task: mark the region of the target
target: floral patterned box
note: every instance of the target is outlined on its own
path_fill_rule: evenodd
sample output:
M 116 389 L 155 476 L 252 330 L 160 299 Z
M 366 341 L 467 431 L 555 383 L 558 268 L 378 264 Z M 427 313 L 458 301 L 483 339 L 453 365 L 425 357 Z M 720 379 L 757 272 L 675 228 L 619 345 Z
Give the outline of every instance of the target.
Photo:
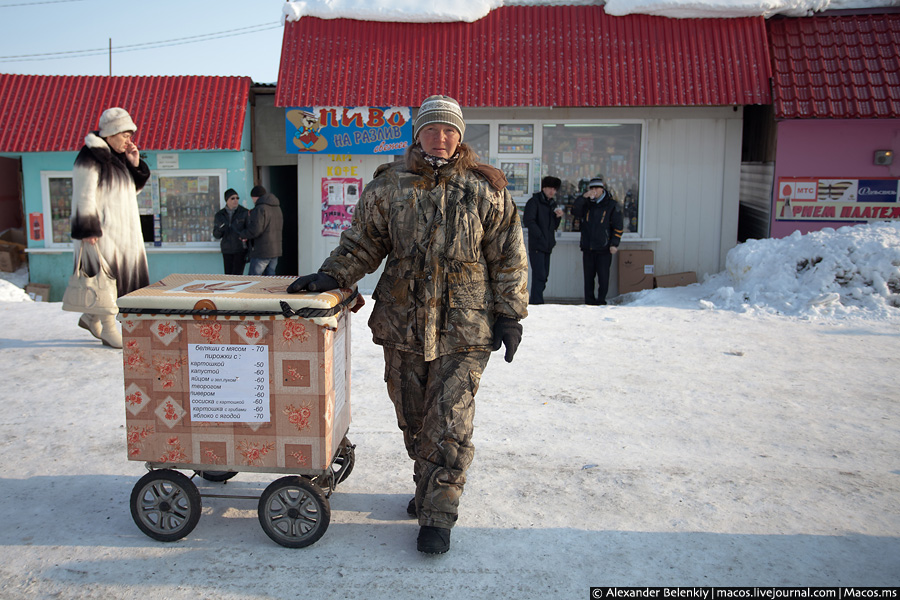
M 286 288 L 294 278 L 176 274 L 118 299 L 123 330 L 124 386 L 128 458 L 165 467 L 225 471 L 262 471 L 313 474 L 329 467 L 350 424 L 350 309 L 358 299 L 354 291 L 344 290 L 315 294 L 286 294 Z

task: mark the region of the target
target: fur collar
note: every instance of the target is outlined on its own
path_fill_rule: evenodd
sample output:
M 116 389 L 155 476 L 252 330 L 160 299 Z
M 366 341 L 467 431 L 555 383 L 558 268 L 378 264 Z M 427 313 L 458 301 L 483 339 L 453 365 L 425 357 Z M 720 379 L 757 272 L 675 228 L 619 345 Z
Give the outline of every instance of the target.
M 111 149 L 106 141 L 98 135 L 98 132 L 89 132 L 84 139 L 84 142 L 87 147 L 93 149 L 97 149 L 102 148 L 111 151 Z
M 124 154 L 120 154 L 113 151 L 113 150 L 103 138 L 98 135 L 98 132 L 89 132 L 84 139 L 86 149 L 94 159 L 101 163 L 108 164 L 118 162 L 113 159 L 118 158 L 120 162 L 125 163 L 125 159 Z

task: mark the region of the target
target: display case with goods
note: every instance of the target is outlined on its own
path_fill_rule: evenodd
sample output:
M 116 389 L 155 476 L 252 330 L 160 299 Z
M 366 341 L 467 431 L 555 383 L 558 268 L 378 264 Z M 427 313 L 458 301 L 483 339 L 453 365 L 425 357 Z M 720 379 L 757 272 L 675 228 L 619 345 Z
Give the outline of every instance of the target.
M 214 241 L 212 234 L 212 218 L 221 206 L 221 191 L 225 191 L 220 182 L 220 177 L 204 173 L 171 174 L 167 173 L 158 175 L 158 188 L 159 208 L 160 222 L 161 243 L 178 244 Z
M 63 241 L 67 240 L 70 228 L 70 200 L 72 196 L 72 180 L 65 178 L 55 178 L 50 180 L 50 193 L 52 233 L 54 241 Z
M 530 124 L 500 124 L 498 132 L 498 152 L 502 154 L 531 154 L 534 150 L 534 125 Z
M 600 176 L 604 179 L 608 192 L 622 205 L 625 216 L 625 233 L 637 233 L 639 229 L 639 195 L 641 140 L 641 124 L 634 123 L 616 124 L 547 124 L 543 125 L 542 154 L 542 176 L 551 175 L 561 178 L 562 182 L 557 198 L 566 213 L 558 231 L 567 232 L 578 232 L 580 223 L 572 215 L 572 207 L 576 198 L 586 191 L 591 178 Z
M 167 171 L 151 172 L 151 178 L 137 196 L 145 242 L 160 246 L 178 246 L 190 244 L 216 245 L 212 233 L 212 224 L 215 213 L 223 206 L 222 192 L 226 187 L 227 172 L 223 170 L 200 170 L 196 171 Z M 41 175 L 43 199 L 43 211 L 45 222 L 49 222 L 49 234 L 44 240 L 48 247 L 69 246 L 72 241 L 70 236 L 71 228 L 70 222 L 73 187 L 71 171 L 42 171 Z

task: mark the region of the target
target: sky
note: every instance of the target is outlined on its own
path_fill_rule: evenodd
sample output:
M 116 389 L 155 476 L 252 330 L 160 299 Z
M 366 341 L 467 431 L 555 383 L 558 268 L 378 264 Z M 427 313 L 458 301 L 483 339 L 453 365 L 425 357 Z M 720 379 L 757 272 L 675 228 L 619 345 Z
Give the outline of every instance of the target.
M 51 75 L 110 75 L 109 43 L 112 39 L 112 75 L 187 75 L 248 76 L 258 83 L 276 83 L 283 30 L 281 22 L 282 0 L 210 0 L 206 1 L 160 0 L 139 3 L 116 0 L 50 0 L 46 1 L 0 0 L 0 72 L 9 73 Z M 33 55 L 82 51 L 95 50 L 91 53 L 72 54 L 66 57 Z M 28 55 L 34 60 L 12 59 L 8 57 Z M 192 39 L 203 40 L 188 43 Z
M 475 452 L 448 554 L 428 557 L 415 551 L 416 524 L 404 510 L 413 492 L 412 471 L 383 381 L 383 355 L 366 326 L 373 299 L 351 318 L 351 422 L 348 438 L 356 445 L 354 470 L 329 498 L 331 517 L 325 536 L 307 548 L 290 550 L 273 543 L 259 526 L 255 497 L 278 476 L 243 470 L 225 485 L 193 478 L 204 497 L 197 528 L 176 542 L 160 543 L 140 533 L 130 514 L 130 494 L 145 471 L 143 463 L 127 460 L 122 351 L 103 347 L 59 303 L 33 302 L 21 289 L 28 280 L 27 267 L 0 275 L 0 379 L 3 383 L 0 440 L 0 592 L 5 600 L 120 598 L 124 600 L 265 600 L 302 597 L 307 589 L 324 598 L 414 599 L 446 597 L 530 600 L 588 598 L 590 586 L 900 586 L 900 361 L 900 223 L 877 223 L 740 244 L 728 254 L 726 270 L 693 285 L 635 292 L 606 307 L 548 304 L 530 307 L 521 344 L 511 364 L 494 352 L 481 380 L 475 403 Z
M 130 3 L 113 0 L 0 0 L 0 73 L 52 75 L 182 75 L 249 76 L 256 83 L 273 83 L 277 81 L 284 17 L 295 19 L 305 16 L 410 22 L 473 21 L 485 16 L 490 10 L 504 5 L 504 0 L 461 0 L 423 3 L 419 0 L 302 0 L 286 4 L 281 0 L 208 0 L 204 1 L 156 0 L 151 3 Z M 802 15 L 825 9 L 900 5 L 900 0 L 607 0 L 606 12 L 619 16 L 638 13 L 679 18 L 765 16 L 776 14 Z M 599 4 L 598 0 L 511 0 L 505 4 Z

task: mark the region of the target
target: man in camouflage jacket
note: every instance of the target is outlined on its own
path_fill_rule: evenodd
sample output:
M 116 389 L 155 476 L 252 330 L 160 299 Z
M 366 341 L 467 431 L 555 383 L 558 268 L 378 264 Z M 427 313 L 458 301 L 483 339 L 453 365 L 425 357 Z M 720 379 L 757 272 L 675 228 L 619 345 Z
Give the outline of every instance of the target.
M 465 472 L 475 454 L 472 439 L 475 394 L 490 352 L 506 345 L 506 362 L 511 362 L 522 335 L 518 321 L 527 315 L 527 262 L 520 220 L 501 171 L 475 162 L 476 155 L 461 141 L 465 126 L 458 103 L 444 96 L 432 96 L 423 102 L 414 124 L 414 143 L 404 160 L 380 167 L 363 192 L 352 223 L 318 273 L 299 278 L 287 291 L 321 291 L 352 285 L 387 260 L 373 296 L 375 303 L 369 322 L 375 342 L 384 347 L 386 367 L 385 378 L 410 457 L 415 461 L 416 495 L 407 510 L 420 521 L 419 551 L 439 554 L 449 549 L 449 531 L 457 519 L 458 502 L 465 482 Z

